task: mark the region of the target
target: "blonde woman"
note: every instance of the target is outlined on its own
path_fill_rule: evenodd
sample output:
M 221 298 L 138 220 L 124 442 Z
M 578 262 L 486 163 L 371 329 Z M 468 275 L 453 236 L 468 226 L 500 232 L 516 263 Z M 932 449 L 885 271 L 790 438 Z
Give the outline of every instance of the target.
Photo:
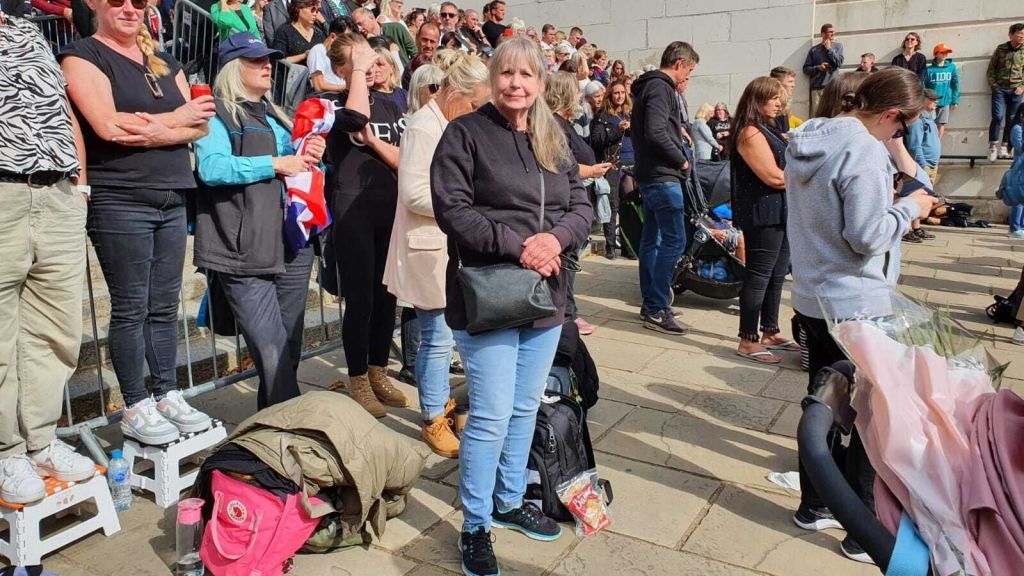
M 564 319 L 565 289 L 560 256 L 585 241 L 593 214 L 563 133 L 543 97 L 546 74 L 540 49 L 526 36 L 514 36 L 501 43 L 490 63 L 491 102 L 449 124 L 439 142 L 431 168 L 432 203 L 438 226 L 448 237 L 445 320 L 453 331 L 465 368 L 471 406 L 460 446 L 460 493 L 464 516 L 460 542 L 463 573 L 474 576 L 499 574 L 490 533 L 492 522 L 521 532 L 534 539 L 546 541 L 558 539 L 562 528 L 531 503 L 524 502 L 527 460 L 537 413 Z M 511 328 L 468 334 L 466 304 L 456 273 L 459 261 L 464 268 L 507 262 L 517 263 L 546 277 L 557 311 L 553 316 Z
M 178 390 L 176 370 L 178 303 L 186 246 L 185 192 L 196 187 L 187 144 L 207 134 L 207 122 L 214 112 L 213 98 L 206 96 L 189 102 L 189 88 L 180 65 L 168 54 L 159 51 L 143 23 L 144 0 L 117 2 L 94 0 L 88 3 L 97 15 L 97 33 L 68 46 L 60 57 L 70 100 L 82 122 L 89 180 L 92 190 L 87 226 L 110 292 L 111 312 L 108 343 L 111 359 L 126 405 L 121 432 L 146 444 L 163 444 L 177 439 L 180 432 L 204 431 L 211 419 L 190 407 Z M 147 392 L 143 367 L 148 364 L 151 383 Z
M 708 120 L 714 116 L 715 109 L 712 104 L 704 102 L 694 115 L 691 134 L 694 140 L 695 152 L 695 156 L 697 160 L 708 160 L 717 159 L 718 155 L 722 148 L 722 145 L 718 143 L 708 125 Z
M 435 97 L 444 76 L 444 71 L 440 68 L 432 64 L 427 64 L 419 67 L 413 73 L 410 80 L 408 102 L 408 110 L 407 114 L 410 116 L 426 105 L 429 101 Z
M 404 4 L 403 0 L 384 0 L 380 5 L 380 11 L 377 19 L 380 24 L 390 23 L 400 23 L 408 27 L 402 18 L 401 12 Z
M 268 48 L 251 34 L 239 33 L 220 45 L 220 67 L 214 88 L 218 113 L 210 122 L 210 133 L 195 143 L 197 173 L 206 186 L 197 199 L 194 265 L 215 272 L 254 361 L 259 381 L 257 404 L 259 409 L 299 396 L 296 374 L 301 359 L 305 304 L 313 258 L 312 246 L 293 252 L 286 249 L 281 224 L 285 217 L 279 177 L 302 172 L 320 161 L 325 147 L 323 138 L 311 139 L 306 156 L 297 156 L 289 140 L 293 120 L 269 100 L 271 60 L 283 57 L 283 53 Z
M 459 441 L 450 426 L 445 413 L 450 394 L 448 374 L 452 355 L 453 335 L 444 318 L 445 298 L 445 272 L 448 262 L 446 237 L 436 223 L 431 197 L 430 169 L 435 149 L 448 123 L 479 108 L 490 98 L 488 68 L 478 56 L 454 52 L 454 58 L 438 63 L 446 66 L 438 92 L 408 119 L 400 154 L 398 180 L 398 200 L 383 281 L 396 299 L 414 306 L 420 327 L 421 340 L 416 359 L 416 379 L 423 422 L 421 436 L 434 453 L 453 459 L 459 454 Z M 413 82 L 422 71 L 443 69 L 430 64 L 414 72 Z
M 404 114 L 407 110 L 409 96 L 407 91 L 401 87 L 399 74 L 396 63 L 390 51 L 383 48 L 375 49 L 377 57 L 371 69 L 373 73 L 373 79 L 371 85 L 371 91 L 376 95 L 394 102 Z

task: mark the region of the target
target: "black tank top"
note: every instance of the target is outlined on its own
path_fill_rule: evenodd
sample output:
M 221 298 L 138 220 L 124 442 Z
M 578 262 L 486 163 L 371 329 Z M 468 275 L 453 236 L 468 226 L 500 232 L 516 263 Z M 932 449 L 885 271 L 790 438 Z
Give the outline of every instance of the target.
M 85 142 L 89 184 L 96 186 L 153 189 L 159 190 L 196 188 L 187 143 L 157 148 L 148 148 L 121 145 L 101 139 L 82 115 L 76 110 Z M 180 64 L 169 54 L 162 52 L 157 54 L 168 64 L 171 73 L 156 80 L 164 97 L 156 98 L 147 83 L 145 66 L 120 54 L 93 37 L 88 37 L 68 45 L 58 59 L 71 56 L 80 58 L 96 66 L 109 80 L 116 111 L 124 113 L 144 112 L 154 114 L 172 112 L 186 102 L 178 87 L 175 78 L 181 69 Z
M 732 174 L 732 194 L 734 223 L 738 228 L 751 227 L 784 225 L 786 221 L 786 202 L 784 190 L 772 188 L 764 183 L 753 171 L 742 157 L 738 150 L 734 150 L 731 158 Z M 763 134 L 771 149 L 777 166 L 781 169 L 785 169 L 785 151 L 788 143 L 773 126 L 757 126 L 758 130 Z

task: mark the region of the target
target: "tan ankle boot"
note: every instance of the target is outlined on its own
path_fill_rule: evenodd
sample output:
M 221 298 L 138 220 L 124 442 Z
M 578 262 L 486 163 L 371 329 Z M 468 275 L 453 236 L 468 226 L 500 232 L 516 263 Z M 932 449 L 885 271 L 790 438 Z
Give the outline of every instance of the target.
M 358 403 L 372 415 L 377 418 L 383 418 L 386 414 L 386 410 L 384 406 L 377 398 L 372 389 L 368 375 L 363 375 L 350 377 L 350 397 Z
M 368 375 L 371 388 L 373 393 L 380 402 L 387 406 L 402 408 L 409 406 L 408 398 L 399 390 L 395 388 L 391 380 L 387 374 L 386 368 L 372 365 L 368 367 Z
M 460 441 L 454 434 L 446 417 L 442 415 L 437 417 L 429 424 L 424 425 L 421 432 L 421 438 L 434 453 L 447 458 L 458 458 Z
M 460 438 L 465 427 L 468 414 L 465 412 L 460 412 L 456 410 L 456 403 L 454 398 L 450 398 L 447 403 L 445 409 L 445 417 L 448 422 L 450 427 L 458 438 Z

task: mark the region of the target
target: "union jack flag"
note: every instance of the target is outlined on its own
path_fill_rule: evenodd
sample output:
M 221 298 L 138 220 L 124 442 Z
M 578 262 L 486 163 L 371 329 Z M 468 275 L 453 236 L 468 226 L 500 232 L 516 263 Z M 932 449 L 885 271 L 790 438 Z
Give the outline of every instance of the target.
M 284 231 L 286 244 L 294 253 L 309 245 L 310 238 L 324 231 L 333 222 L 324 196 L 325 175 L 320 167 L 314 166 L 311 170 L 283 178 L 286 188 L 286 213 Z M 304 154 L 307 141 L 314 136 L 325 136 L 331 129 L 335 119 L 333 103 L 325 99 L 311 98 L 302 102 L 296 110 L 291 142 L 297 156 Z

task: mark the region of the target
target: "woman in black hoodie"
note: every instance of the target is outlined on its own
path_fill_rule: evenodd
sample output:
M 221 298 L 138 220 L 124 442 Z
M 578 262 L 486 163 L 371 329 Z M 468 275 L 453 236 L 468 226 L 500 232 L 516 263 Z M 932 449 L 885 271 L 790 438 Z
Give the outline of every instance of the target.
M 453 332 L 465 367 L 471 407 L 461 441 L 459 490 L 465 518 L 460 539 L 463 572 L 472 576 L 499 574 L 490 534 L 491 522 L 522 532 L 533 539 L 548 541 L 559 538 L 561 528 L 531 503 L 525 503 L 526 466 L 540 400 L 560 334 L 565 302 L 564 276 L 561 272 L 561 255 L 586 239 L 593 213 L 562 131 L 542 97 L 546 75 L 542 55 L 529 38 L 517 36 L 503 42 L 490 62 L 492 103 L 450 122 L 436 150 L 431 171 L 432 199 L 438 226 L 448 235 L 449 254 L 446 319 Z M 458 267 L 477 267 L 512 262 L 537 272 L 548 281 L 557 313 L 527 325 L 469 335 L 464 294 L 457 278 Z

